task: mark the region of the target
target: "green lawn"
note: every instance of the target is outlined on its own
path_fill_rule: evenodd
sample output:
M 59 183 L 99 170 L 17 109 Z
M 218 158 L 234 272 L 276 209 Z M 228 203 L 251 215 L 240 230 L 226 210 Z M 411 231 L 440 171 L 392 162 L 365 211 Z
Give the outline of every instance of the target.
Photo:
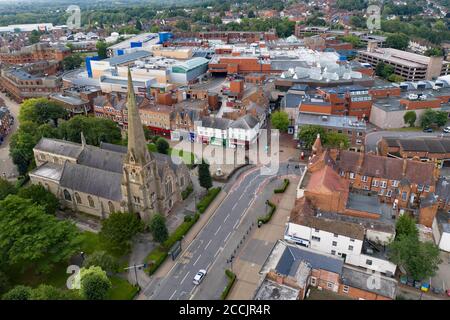
M 132 300 L 138 291 L 137 287 L 136 287 L 132 285 L 126 280 L 117 276 L 111 276 L 110 278 L 112 285 L 112 287 L 109 298 L 111 300 Z
M 101 244 L 99 235 L 95 233 L 87 231 L 83 231 L 81 235 L 82 242 L 81 243 L 81 251 L 85 252 L 86 254 L 90 254 L 96 251 L 100 250 L 104 250 L 104 246 Z

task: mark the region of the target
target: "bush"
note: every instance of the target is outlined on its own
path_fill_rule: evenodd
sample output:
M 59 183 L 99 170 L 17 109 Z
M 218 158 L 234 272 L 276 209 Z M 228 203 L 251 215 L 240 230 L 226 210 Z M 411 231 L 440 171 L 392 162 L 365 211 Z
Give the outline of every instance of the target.
M 268 223 L 271 219 L 271 218 L 276 210 L 276 205 L 268 201 L 268 204 L 270 208 L 270 210 L 268 214 L 262 217 L 258 218 L 258 223 L 260 222 L 264 224 Z
M 221 300 L 225 300 L 227 297 L 236 279 L 236 275 L 230 270 L 226 269 L 228 270 L 225 270 L 225 273 L 228 278 L 228 283 L 226 287 L 224 289 L 221 295 Z
M 184 218 L 184 222 L 190 222 L 192 220 L 192 216 L 190 215 L 186 215 Z
M 288 186 L 290 182 L 289 179 L 284 179 L 283 186 L 281 188 L 277 189 L 274 190 L 274 193 L 284 193 Z
M 213 188 L 209 190 L 207 194 L 197 205 L 197 210 L 201 213 L 205 212 L 208 207 L 210 204 L 215 198 L 219 193 L 221 190 L 220 186 L 216 188 Z
M 168 255 L 168 253 L 165 249 L 161 247 L 157 247 L 148 255 L 147 260 L 150 264 L 151 263 L 148 269 L 149 276 L 150 275 L 152 275 L 159 267 L 165 260 Z
M 193 188 L 192 185 L 190 185 L 184 190 L 183 190 L 181 194 L 182 194 L 182 199 L 184 200 L 193 192 Z

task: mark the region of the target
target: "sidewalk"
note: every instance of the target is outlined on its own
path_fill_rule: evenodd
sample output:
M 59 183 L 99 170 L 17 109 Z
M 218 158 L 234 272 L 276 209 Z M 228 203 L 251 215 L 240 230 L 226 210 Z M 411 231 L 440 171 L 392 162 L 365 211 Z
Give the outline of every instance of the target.
M 216 210 L 220 205 L 225 198 L 227 194 L 223 189 L 216 197 L 213 202 L 209 205 L 208 209 L 201 215 L 199 220 L 192 227 L 183 239 L 181 243 L 183 250 L 179 255 L 181 258 L 185 253 L 185 251 L 189 245 L 195 238 L 202 229 L 207 223 Z M 145 300 L 149 298 L 152 294 L 157 285 L 159 285 L 160 280 L 164 278 L 170 271 L 177 262 L 177 260 L 173 261 L 169 256 L 165 261 L 150 278 L 150 281 L 147 285 L 136 298 L 138 300 Z
M 290 213 L 295 204 L 296 194 L 296 187 L 300 177 L 289 176 L 290 183 L 284 194 L 272 194 L 271 202 L 277 205 L 277 209 L 270 222 L 253 231 L 233 264 L 233 271 L 237 276 L 236 281 L 227 299 L 230 300 L 251 300 L 260 282 L 260 276 L 259 272 L 266 258 L 270 253 L 277 240 L 283 238 L 285 227 L 290 215 Z M 259 255 L 256 258 L 255 254 Z

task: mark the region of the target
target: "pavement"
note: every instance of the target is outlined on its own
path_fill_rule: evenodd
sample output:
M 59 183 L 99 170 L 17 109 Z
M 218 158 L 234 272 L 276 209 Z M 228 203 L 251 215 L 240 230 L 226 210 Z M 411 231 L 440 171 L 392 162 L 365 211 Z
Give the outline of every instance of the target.
M 12 129 L 10 133 L 6 138 L 2 145 L 0 145 L 0 175 L 10 180 L 14 179 L 18 176 L 18 172 L 16 167 L 9 155 L 9 149 L 10 139 L 13 133 L 16 132 L 19 125 L 18 117 L 20 105 L 14 101 L 8 98 L 5 94 L 0 92 L 0 96 L 4 101 L 6 106 L 14 117 L 14 123 Z
M 263 203 L 266 199 L 260 196 L 265 189 L 264 187 L 270 180 L 287 173 L 286 165 L 283 165 L 276 176 L 261 175 L 260 168 L 255 167 L 243 172 L 230 188 L 225 188 L 218 196 L 184 239 L 182 247 L 186 248 L 174 262 L 169 260 L 160 267 L 149 284 L 141 293 L 138 299 L 170 300 L 175 299 L 201 299 L 204 293 L 206 299 L 218 299 L 226 281 L 223 265 L 236 247 L 237 243 L 231 244 L 239 239 L 238 235 L 248 231 L 249 225 L 256 225 L 255 217 L 248 218 L 246 215 L 255 200 Z M 193 276 L 201 269 L 213 272 L 213 276 L 207 275 L 201 286 L 197 287 L 192 283 Z M 216 276 L 214 270 L 220 270 L 221 277 Z M 289 171 L 300 170 L 291 165 Z M 208 292 L 205 292 L 197 288 L 208 288 Z M 206 284 L 211 281 L 211 285 Z

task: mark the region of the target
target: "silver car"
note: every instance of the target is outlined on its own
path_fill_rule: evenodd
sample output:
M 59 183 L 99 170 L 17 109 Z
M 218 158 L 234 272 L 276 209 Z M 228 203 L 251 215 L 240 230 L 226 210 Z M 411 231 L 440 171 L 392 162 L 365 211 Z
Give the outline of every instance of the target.
M 193 282 L 195 285 L 199 285 L 206 275 L 207 271 L 203 269 L 199 270 L 197 274 L 195 276 Z

